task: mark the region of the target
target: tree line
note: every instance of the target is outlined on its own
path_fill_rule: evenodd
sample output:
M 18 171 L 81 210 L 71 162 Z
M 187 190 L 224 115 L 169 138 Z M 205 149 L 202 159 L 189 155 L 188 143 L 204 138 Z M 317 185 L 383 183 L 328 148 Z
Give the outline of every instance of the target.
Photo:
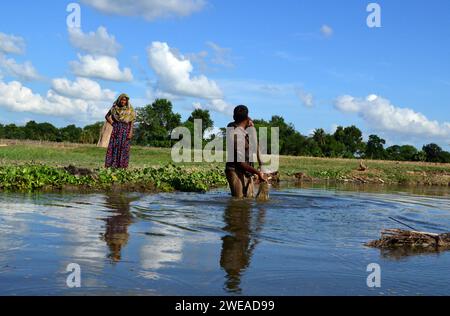
M 367 141 L 363 141 L 362 131 L 355 126 L 344 127 L 339 126 L 334 133 L 328 133 L 323 129 L 316 129 L 312 135 L 306 136 L 297 131 L 292 123 L 286 122 L 282 116 L 272 116 L 271 120 L 253 120 L 258 132 L 260 127 L 268 127 L 268 144 L 270 144 L 270 127 L 279 127 L 280 145 L 280 155 L 286 155 L 337 158 L 354 158 L 401 161 L 414 161 L 450 163 L 450 153 L 433 143 L 425 145 L 420 150 L 411 145 L 395 145 L 386 148 L 386 141 L 377 135 L 370 135 Z M 137 118 L 133 143 L 136 145 L 158 147 L 171 147 L 176 141 L 171 139 L 171 132 L 175 127 L 183 126 L 189 129 L 193 135 L 194 119 L 201 119 L 203 123 L 202 131 L 204 142 L 210 141 L 215 135 L 205 136 L 206 132 L 215 126 L 208 110 L 197 109 L 193 111 L 188 119 L 183 122 L 180 114 L 174 112 L 172 103 L 166 99 L 159 99 L 151 104 L 137 109 Z M 0 138 L 7 139 L 32 140 L 60 142 L 68 142 L 88 144 L 96 144 L 99 139 L 101 130 L 104 123 L 100 122 L 80 128 L 74 125 L 58 128 L 49 123 L 38 123 L 31 121 L 22 126 L 18 126 L 14 124 L 4 125 L 0 124 Z M 226 129 L 222 128 L 219 137 L 224 137 Z

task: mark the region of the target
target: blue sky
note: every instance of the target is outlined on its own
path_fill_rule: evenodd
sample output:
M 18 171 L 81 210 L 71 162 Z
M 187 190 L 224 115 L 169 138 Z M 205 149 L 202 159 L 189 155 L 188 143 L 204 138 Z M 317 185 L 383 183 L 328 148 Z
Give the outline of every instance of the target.
M 173 6 L 163 6 L 152 0 L 120 1 L 107 0 L 79 1 L 81 9 L 81 28 L 71 33 L 66 22 L 68 1 L 35 1 L 2 1 L 3 20 L 0 29 L 0 87 L 0 123 L 23 123 L 28 120 L 48 121 L 60 126 L 71 124 L 84 125 L 97 121 L 110 108 L 113 97 L 127 91 L 136 107 L 150 103 L 157 97 L 170 97 L 176 111 L 186 118 L 195 106 L 210 109 L 217 127 L 223 126 L 231 120 L 229 112 L 235 104 L 249 105 L 252 117 L 269 119 L 273 115 L 282 115 L 305 135 L 318 127 L 331 132 L 338 125 L 346 126 L 355 124 L 362 129 L 366 138 L 372 133 L 380 134 L 390 143 L 421 145 L 434 141 L 445 148 L 450 149 L 450 4 L 447 0 L 418 1 L 377 1 L 381 8 L 381 28 L 369 28 L 366 22 L 368 1 L 356 0 L 277 0 L 175 0 Z M 6 45 L 8 41 L 21 48 L 16 52 Z M 114 69 L 107 75 L 103 69 Z

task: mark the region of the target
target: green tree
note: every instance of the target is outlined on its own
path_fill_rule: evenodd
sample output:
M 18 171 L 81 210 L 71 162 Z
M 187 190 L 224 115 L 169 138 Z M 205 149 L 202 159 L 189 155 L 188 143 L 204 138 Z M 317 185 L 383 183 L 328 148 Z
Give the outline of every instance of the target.
M 296 133 L 289 134 L 286 138 L 283 143 L 282 154 L 285 155 L 299 156 L 300 155 L 309 155 L 309 152 L 306 152 L 306 151 L 308 147 L 306 146 L 307 142 L 307 138 L 299 133 L 300 132 L 294 132 Z
M 414 157 L 417 155 L 418 151 L 414 146 L 410 145 L 404 145 L 400 147 L 400 155 L 402 160 L 405 161 L 414 161 Z
M 68 126 L 60 129 L 60 136 L 62 141 L 75 143 L 80 142 L 81 137 L 83 130 L 82 128 L 79 128 L 74 125 L 70 125 Z
M 425 145 L 422 150 L 425 152 L 426 156 L 426 161 L 431 162 L 440 162 L 441 158 L 442 151 L 443 151 L 441 147 L 434 143 L 430 143 L 432 144 Z
M 320 128 L 313 131 L 313 139 L 321 149 L 324 149 L 326 144 L 326 140 L 327 134 L 324 129 Z
M 341 126 L 338 127 L 333 135 L 337 143 L 341 143 L 345 147 L 339 146 L 342 151 L 341 153 L 335 153 L 339 155 L 337 156 L 348 158 L 355 158 L 355 156 L 361 156 L 365 148 L 363 140 L 362 133 L 360 129 L 353 125 L 349 127 L 344 128 Z
M 16 139 L 21 140 L 26 139 L 26 137 L 25 132 L 23 127 L 19 127 L 14 124 L 9 124 L 4 127 L 4 137 L 7 139 Z
M 426 153 L 423 150 L 419 151 L 418 151 L 416 155 L 415 154 L 412 160 L 415 161 L 425 162 L 427 158 L 426 155 Z
M 0 139 L 5 138 L 5 132 L 3 124 L 0 124 Z
M 56 141 L 60 140 L 59 130 L 51 124 L 46 122 L 42 123 L 37 123 L 34 121 L 29 121 L 24 128 L 25 138 L 30 140 L 51 141 Z
M 137 110 L 137 122 L 135 142 L 141 145 L 149 146 L 170 147 L 172 144 L 170 137 L 172 130 L 181 125 L 181 116 L 173 112 L 173 107 L 171 102 L 165 99 L 158 99 L 153 103 Z
M 361 130 L 356 127 L 357 126 L 351 125 L 353 126 L 347 127 L 345 128 L 343 132 L 344 132 L 344 140 L 343 140 L 345 147 L 346 145 L 346 150 L 345 157 L 350 158 L 354 158 L 355 156 L 359 156 L 361 155 L 363 151 L 365 146 L 364 146 L 362 134 Z
M 279 136 L 280 154 L 283 155 L 287 154 L 292 153 L 293 149 L 293 139 L 298 139 L 298 136 L 294 134 L 298 133 L 292 123 L 286 123 L 284 118 L 280 116 L 273 116 L 269 122 L 269 127 L 279 127 Z M 289 148 L 286 146 L 288 141 Z M 300 147 L 300 144 L 296 145 Z
M 90 125 L 88 125 L 84 127 L 80 136 L 80 142 L 84 144 L 97 144 L 99 140 L 101 131 L 103 127 L 104 123 L 105 122 L 97 122 L 97 123 Z
M 301 155 L 305 156 L 322 157 L 324 156 L 324 154 L 322 150 L 322 147 L 312 138 L 307 138 L 305 144 L 303 151 L 301 151 Z M 326 136 L 325 138 L 325 144 L 326 142 Z
M 445 163 L 450 163 L 450 152 L 444 151 L 442 151 L 440 155 L 440 162 Z
M 346 149 L 344 143 L 336 140 L 335 136 L 333 135 L 327 135 L 326 140 L 326 144 L 325 148 L 323 152 L 325 157 L 329 157 L 334 158 L 341 157 L 343 156 Z
M 401 152 L 401 148 L 399 145 L 396 145 L 386 148 L 386 158 L 390 160 L 399 161 L 403 160 L 402 157 Z
M 369 138 L 366 149 L 365 153 L 365 157 L 371 159 L 385 159 L 386 154 L 385 153 L 384 145 L 386 144 L 386 141 L 376 135 L 370 135 Z
M 214 123 L 212 119 L 211 118 L 209 110 L 195 109 L 191 114 L 186 123 L 190 122 L 190 123 L 194 124 L 194 120 L 201 120 L 202 122 L 202 136 L 204 136 L 206 131 L 211 129 L 214 127 Z M 193 128 L 192 131 L 190 132 L 193 132 Z

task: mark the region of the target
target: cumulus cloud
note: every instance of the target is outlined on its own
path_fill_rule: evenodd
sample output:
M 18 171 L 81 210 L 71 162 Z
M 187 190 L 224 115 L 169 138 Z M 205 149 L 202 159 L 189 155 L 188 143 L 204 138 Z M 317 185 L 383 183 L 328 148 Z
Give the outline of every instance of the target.
M 95 55 L 102 55 L 115 56 L 121 48 L 121 45 L 116 41 L 115 36 L 108 34 L 106 27 L 100 26 L 96 32 L 83 33 L 83 31 L 79 28 L 68 28 L 70 42 L 75 48 L 79 49 L 84 52 Z
M 28 88 L 23 86 L 20 82 L 14 81 L 8 83 L 0 82 L 0 106 L 4 107 L 13 111 L 23 112 L 28 111 L 39 113 L 43 113 L 46 109 L 42 109 L 43 103 L 43 98 L 39 95 L 33 94 L 32 90 Z
M 222 113 L 228 115 L 232 115 L 234 107 L 232 105 L 221 99 L 215 99 L 207 102 L 203 104 L 200 102 L 194 102 L 191 106 L 195 109 L 209 110 L 210 111 Z
M 110 101 L 114 100 L 117 93 L 108 89 L 103 89 L 98 82 L 85 78 L 78 78 L 74 81 L 71 81 L 65 78 L 58 78 L 53 80 L 52 81 L 52 89 L 59 94 L 71 98 L 77 98 L 85 100 L 93 100 L 102 101 L 100 100 Z
M 123 0 L 119 1 L 113 0 L 81 0 L 86 4 L 91 6 L 100 11 L 108 14 L 112 14 L 124 16 L 139 16 L 151 21 L 160 18 L 176 16 L 187 16 L 202 9 L 206 5 L 206 0 Z
M 73 73 L 78 76 L 82 77 L 95 78 L 119 82 L 129 82 L 133 80 L 133 76 L 131 70 L 127 68 L 120 70 L 119 66 L 119 62 L 116 58 L 109 56 L 78 55 L 79 61 L 73 61 L 70 63 Z
M 331 28 L 331 27 L 327 25 L 323 25 L 320 30 L 322 35 L 323 35 L 323 36 L 328 38 L 332 36 L 334 32 L 333 28 Z
M 450 123 L 446 122 L 442 123 L 430 120 L 424 115 L 408 108 L 402 108 L 394 106 L 390 101 L 376 95 L 369 95 L 366 99 L 345 95 L 338 98 L 335 103 L 335 107 L 340 111 L 348 113 L 356 113 L 364 119 L 369 124 L 373 127 L 382 131 L 393 132 L 397 135 L 427 137 L 440 138 L 450 140 Z
M 184 96 L 195 97 L 207 99 L 222 99 L 222 92 L 216 82 L 209 80 L 205 75 L 192 76 L 193 67 L 189 59 L 182 56 L 177 56 L 170 48 L 167 43 L 157 42 L 153 42 L 148 49 L 148 56 L 149 64 L 159 79 L 158 83 L 161 89 L 172 94 Z
M 22 80 L 27 81 L 37 80 L 41 78 L 37 71 L 34 67 L 31 62 L 27 61 L 22 64 L 17 63 L 14 59 L 8 58 L 0 53 L 0 66 L 5 72 L 7 74 Z
M 105 111 L 103 103 L 88 102 L 84 100 L 76 98 L 69 98 L 58 94 L 50 89 L 45 97 L 33 92 L 30 88 L 23 86 L 19 81 L 14 81 L 7 83 L 0 81 L 0 106 L 8 110 L 16 112 L 26 112 L 47 115 L 65 117 L 76 117 L 76 120 L 82 120 L 83 118 L 101 118 Z
M 8 35 L 0 32 L 0 52 L 2 52 L 8 54 L 23 54 L 25 50 L 25 42 L 23 38 L 16 36 L 12 35 Z
M 307 92 L 300 88 L 299 87 L 296 91 L 296 93 L 298 97 L 304 106 L 309 107 L 313 107 L 315 104 L 314 100 L 314 96 L 310 93 Z

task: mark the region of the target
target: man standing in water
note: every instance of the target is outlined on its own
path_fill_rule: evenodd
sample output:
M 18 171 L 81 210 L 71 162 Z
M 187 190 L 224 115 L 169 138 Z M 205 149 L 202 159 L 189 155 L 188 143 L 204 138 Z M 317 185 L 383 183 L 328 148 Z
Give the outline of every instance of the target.
M 253 144 L 256 146 L 250 146 L 250 137 L 247 129 L 255 126 L 249 116 L 249 111 L 247 107 L 243 105 L 239 105 L 234 110 L 234 122 L 230 123 L 227 128 L 227 148 L 228 156 L 225 173 L 230 187 L 232 196 L 238 198 L 254 198 L 254 191 L 253 176 L 257 175 L 262 183 L 266 181 L 263 173 L 255 169 L 253 163 L 250 158 L 254 156 L 250 148 L 257 152 L 257 144 Z M 256 143 L 256 136 L 252 138 Z

